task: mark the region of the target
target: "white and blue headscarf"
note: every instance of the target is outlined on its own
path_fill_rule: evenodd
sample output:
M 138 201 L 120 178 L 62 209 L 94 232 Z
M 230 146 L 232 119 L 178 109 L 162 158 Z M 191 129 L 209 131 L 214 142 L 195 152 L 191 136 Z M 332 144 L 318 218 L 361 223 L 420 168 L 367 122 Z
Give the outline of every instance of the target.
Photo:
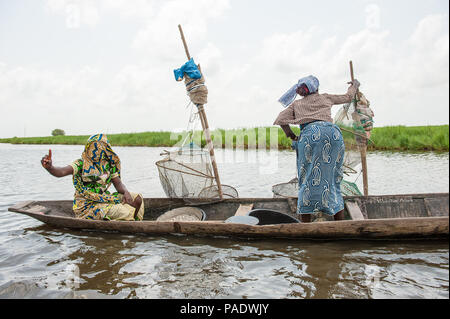
M 297 94 L 296 90 L 304 83 L 307 87 L 310 93 L 314 93 L 318 91 L 319 85 L 319 80 L 315 77 L 311 75 L 306 77 L 302 78 L 284 94 L 282 95 L 278 101 L 285 107 L 288 107 L 295 99 Z

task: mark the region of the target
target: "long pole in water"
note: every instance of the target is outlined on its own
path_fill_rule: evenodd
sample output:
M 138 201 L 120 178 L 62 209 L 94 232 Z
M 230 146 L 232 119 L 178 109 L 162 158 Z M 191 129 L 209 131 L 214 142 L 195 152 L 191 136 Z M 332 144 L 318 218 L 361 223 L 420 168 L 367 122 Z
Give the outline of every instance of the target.
M 366 137 L 364 145 L 358 145 L 360 150 L 362 168 L 363 182 L 363 188 L 364 196 L 368 196 L 368 183 L 367 162 L 366 156 L 367 144 L 367 139 Z M 351 79 L 353 82 L 354 78 L 353 65 L 352 61 L 349 62 L 350 66 Z
M 223 199 L 223 193 L 216 162 L 214 150 L 208 123 L 203 105 L 199 104 L 197 106 L 199 113 L 199 115 L 205 136 L 209 151 L 214 174 L 216 181 L 219 195 L 220 199 Z M 178 26 L 183 44 L 187 58 L 190 60 L 191 58 L 181 25 Z

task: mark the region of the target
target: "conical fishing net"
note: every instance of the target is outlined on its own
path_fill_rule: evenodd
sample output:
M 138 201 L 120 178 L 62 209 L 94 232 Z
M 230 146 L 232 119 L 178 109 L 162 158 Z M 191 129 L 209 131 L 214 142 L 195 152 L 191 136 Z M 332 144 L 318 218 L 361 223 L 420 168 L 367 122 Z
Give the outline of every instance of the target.
M 163 153 L 165 158 L 156 162 L 161 183 L 166 195 L 171 198 L 190 198 L 197 197 L 204 188 L 209 187 L 213 185 L 214 179 L 211 166 L 209 162 L 209 154 L 192 144 L 187 147 L 183 147 L 178 150 Z
M 345 104 L 341 107 L 335 116 L 334 123 L 340 127 L 343 135 L 345 146 L 345 152 L 343 168 L 344 177 L 341 183 L 341 191 L 344 196 L 358 196 L 362 194 L 357 185 L 356 182 L 361 174 L 361 150 L 367 147 L 367 144 L 370 139 L 370 132 L 373 127 L 373 112 L 370 107 L 370 103 L 360 91 L 359 91 L 351 103 Z M 277 184 L 272 186 L 273 197 L 297 197 L 299 188 L 298 181 L 298 176 L 288 182 Z
M 182 147 L 178 150 L 170 152 L 167 151 L 160 155 L 165 155 L 165 158 L 156 162 L 162 187 L 167 196 L 171 198 L 199 198 L 220 199 L 219 190 L 216 184 L 210 160 L 209 152 L 205 151 L 191 143 L 187 146 Z M 238 192 L 234 187 L 227 185 L 221 184 L 223 198 L 238 198 Z
M 200 198 L 205 198 L 216 199 L 220 198 L 219 191 L 217 185 L 213 185 L 204 188 L 201 190 L 198 196 Z M 228 185 L 222 184 L 221 185 L 221 186 L 223 198 L 239 198 L 237 190 L 233 187 Z
M 298 183 L 298 178 L 296 177 L 290 181 L 286 183 L 282 183 L 278 184 L 272 186 L 273 197 L 276 198 L 298 197 L 299 186 Z
M 367 148 L 367 145 L 370 140 L 370 133 L 373 127 L 373 112 L 370 107 L 370 103 L 366 98 L 363 93 L 359 91 L 351 103 L 345 104 L 341 107 L 335 116 L 334 123 L 341 128 L 345 145 L 345 152 L 343 168 L 344 177 L 341 183 L 341 191 L 343 195 L 350 196 L 357 196 L 362 194 L 356 183 L 361 174 L 361 152 Z

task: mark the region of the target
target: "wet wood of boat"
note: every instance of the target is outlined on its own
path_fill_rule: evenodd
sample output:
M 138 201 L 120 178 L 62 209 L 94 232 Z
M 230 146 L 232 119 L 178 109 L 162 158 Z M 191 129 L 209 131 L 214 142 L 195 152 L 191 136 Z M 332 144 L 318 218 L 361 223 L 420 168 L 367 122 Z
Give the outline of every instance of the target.
M 218 235 L 244 237 L 336 239 L 342 239 L 445 238 L 449 238 L 449 193 L 439 193 L 437 194 L 419 194 L 345 197 L 345 221 L 333 221 L 328 216 L 326 221 L 307 223 L 291 223 L 260 225 L 253 225 L 225 222 L 229 217 L 242 213 L 243 208 L 274 210 L 296 218 L 296 198 L 249 198 L 227 199 L 212 202 L 204 199 L 195 199 L 145 198 L 145 213 L 143 221 L 112 221 L 76 219 L 72 211 L 72 200 L 54 201 L 31 201 L 19 203 L 7 210 L 27 215 L 49 225 L 62 228 L 95 230 L 142 234 L 169 234 L 174 233 L 204 235 Z M 202 221 L 155 221 L 159 216 L 172 209 L 186 206 L 201 208 L 206 214 L 206 219 Z

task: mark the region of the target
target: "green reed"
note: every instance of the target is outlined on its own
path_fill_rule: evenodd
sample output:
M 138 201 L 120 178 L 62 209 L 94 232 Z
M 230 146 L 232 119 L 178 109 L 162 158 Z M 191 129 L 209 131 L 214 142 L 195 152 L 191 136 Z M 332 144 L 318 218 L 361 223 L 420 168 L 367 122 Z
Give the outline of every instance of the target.
M 416 151 L 449 151 L 449 125 L 441 125 L 439 126 L 416 126 L 412 127 L 398 126 L 377 127 L 373 129 L 368 149 L 373 150 Z M 215 148 L 267 148 L 290 149 L 291 141 L 279 127 L 258 127 L 254 128 L 230 129 L 218 129 L 210 131 Z M 112 145 L 123 146 L 137 146 L 170 147 L 180 145 L 186 136 L 187 132 L 176 133 L 172 132 L 162 131 L 158 132 L 125 133 L 117 134 L 108 134 L 108 138 Z M 29 137 L 21 138 L 17 137 L 0 139 L 0 143 L 23 144 L 84 144 L 89 136 L 85 135 L 63 136 Z M 186 138 L 186 143 L 192 140 L 198 145 L 205 146 L 206 142 L 205 137 L 202 131 L 195 131 L 191 138 Z M 344 140 L 353 139 L 352 134 L 343 133 Z M 297 126 L 292 126 L 292 130 L 298 135 L 300 131 Z

